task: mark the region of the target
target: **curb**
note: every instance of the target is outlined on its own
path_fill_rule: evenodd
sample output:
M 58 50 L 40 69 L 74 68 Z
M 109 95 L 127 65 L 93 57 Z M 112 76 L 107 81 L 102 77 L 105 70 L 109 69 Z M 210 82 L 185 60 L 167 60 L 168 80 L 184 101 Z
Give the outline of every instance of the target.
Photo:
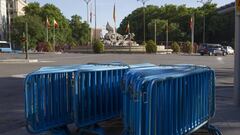
M 37 63 L 40 61 L 37 59 L 27 59 L 29 60 L 23 59 L 6 59 L 4 60 L 0 60 L 0 63 Z

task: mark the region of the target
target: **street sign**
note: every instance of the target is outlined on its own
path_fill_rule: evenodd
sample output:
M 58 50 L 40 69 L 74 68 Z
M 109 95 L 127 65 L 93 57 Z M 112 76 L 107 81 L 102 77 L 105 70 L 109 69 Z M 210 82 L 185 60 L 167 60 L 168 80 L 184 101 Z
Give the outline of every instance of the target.
M 240 0 L 236 0 L 236 10 L 239 15 L 240 13 Z
M 26 38 L 24 37 L 22 37 L 21 40 L 24 44 L 26 42 Z

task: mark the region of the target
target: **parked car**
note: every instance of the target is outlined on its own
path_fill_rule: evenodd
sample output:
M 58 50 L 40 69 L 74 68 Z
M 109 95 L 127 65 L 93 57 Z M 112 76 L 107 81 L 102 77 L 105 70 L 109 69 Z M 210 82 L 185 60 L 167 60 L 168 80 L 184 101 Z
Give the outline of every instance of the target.
M 234 54 L 234 49 L 230 46 L 224 46 L 224 50 L 225 49 L 227 54 L 229 55 L 230 54 Z
M 11 44 L 6 41 L 0 41 L 0 52 L 8 53 L 12 52 L 12 49 Z
M 219 44 L 203 44 L 199 47 L 201 48 L 198 50 L 198 54 L 199 52 L 202 56 L 206 54 L 210 56 L 215 55 L 215 56 L 220 55 L 226 56 L 225 55 L 227 54 L 226 49 L 222 48 L 224 47 Z

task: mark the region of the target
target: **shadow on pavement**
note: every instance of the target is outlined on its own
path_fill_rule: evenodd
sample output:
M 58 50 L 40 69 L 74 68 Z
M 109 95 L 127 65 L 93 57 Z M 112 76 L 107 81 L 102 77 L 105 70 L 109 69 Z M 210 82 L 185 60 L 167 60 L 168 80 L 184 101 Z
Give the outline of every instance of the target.
M 24 120 L 24 98 L 23 81 L 25 80 L 18 78 L 12 78 L 8 77 L 10 78 L 0 78 L 0 123 L 0 134 L 4 132 L 8 132 L 8 131 L 16 129 L 24 126 L 25 125 Z
M 234 132 L 238 131 L 238 135 L 240 134 L 240 114 L 239 116 L 240 111 L 240 107 L 238 107 L 234 104 L 233 97 L 233 85 L 231 86 L 217 86 L 216 91 L 217 89 L 216 96 L 216 114 L 213 120 L 212 121 L 213 124 L 219 128 L 220 128 L 224 135 L 235 135 Z M 232 132 L 230 131 L 233 130 Z

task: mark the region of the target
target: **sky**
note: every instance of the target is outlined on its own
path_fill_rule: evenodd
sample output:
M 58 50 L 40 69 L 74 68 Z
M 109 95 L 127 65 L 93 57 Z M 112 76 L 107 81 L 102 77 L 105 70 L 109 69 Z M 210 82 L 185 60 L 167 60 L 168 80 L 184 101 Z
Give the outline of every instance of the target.
M 113 16 L 113 11 L 114 3 L 116 3 L 116 22 L 117 28 L 123 19 L 133 11 L 137 8 L 142 6 L 142 3 L 137 1 L 138 0 L 97 0 L 97 27 L 100 28 L 105 28 L 105 27 L 108 21 L 112 26 L 114 25 Z M 87 8 L 86 3 L 82 0 L 26 0 L 29 2 L 38 2 L 42 5 L 46 4 L 47 3 L 51 3 L 55 5 L 59 8 L 60 8 L 64 16 L 66 16 L 70 20 L 71 16 L 76 14 L 81 16 L 83 20 L 87 20 Z M 181 5 L 185 4 L 188 7 L 195 7 L 202 6 L 202 4 L 196 1 L 199 1 L 197 0 L 151 0 L 147 1 L 146 5 L 151 5 L 149 4 L 155 5 L 162 6 L 160 5 L 171 4 Z M 213 0 L 212 3 L 214 3 L 218 4 L 218 7 L 232 2 L 235 0 Z M 94 3 L 93 5 L 94 0 L 91 0 L 90 4 L 89 5 L 89 11 L 92 7 L 93 12 L 94 10 Z M 94 19 L 92 25 L 90 26 L 94 27 Z

